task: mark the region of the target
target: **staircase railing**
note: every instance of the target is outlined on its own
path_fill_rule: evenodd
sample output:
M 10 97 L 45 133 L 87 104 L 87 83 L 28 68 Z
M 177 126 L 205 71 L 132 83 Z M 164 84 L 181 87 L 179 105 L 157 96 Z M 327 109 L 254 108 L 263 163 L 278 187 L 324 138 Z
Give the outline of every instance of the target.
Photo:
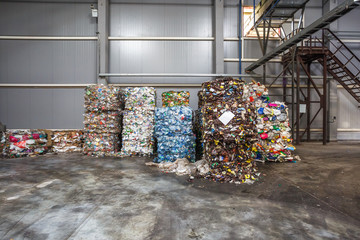
M 345 67 L 350 70 L 355 77 L 355 82 L 356 80 L 360 82 L 360 60 L 340 39 L 329 29 L 325 28 L 324 30 L 323 28 L 324 33 L 329 33 L 324 35 L 327 36 L 327 41 L 324 42 L 324 44 L 329 44 L 329 50 L 330 48 L 332 54 L 338 58 L 343 64 L 342 66 L 343 68 Z M 334 39 L 337 41 L 332 41 L 330 40 Z

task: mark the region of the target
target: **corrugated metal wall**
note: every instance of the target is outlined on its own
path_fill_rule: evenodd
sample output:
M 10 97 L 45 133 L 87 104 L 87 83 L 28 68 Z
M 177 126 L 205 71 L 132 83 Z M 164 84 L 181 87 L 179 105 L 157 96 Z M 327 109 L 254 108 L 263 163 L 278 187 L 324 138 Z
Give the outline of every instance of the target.
M 0 40 L 0 83 L 41 83 L 45 84 L 64 83 L 96 83 L 96 41 L 66 41 L 22 40 Z M 67 129 L 74 128 L 82 128 L 83 98 L 83 89 L 38 89 L 24 88 L 18 89 L 0 88 L 0 121 L 6 124 L 8 128 L 63 128 Z M 7 1 L 0 4 L 0 35 L 41 36 L 96 36 L 96 20 L 91 17 L 88 3 L 73 3 L 57 1 L 56 3 Z
M 0 83 L 96 83 L 96 40 L 79 41 L 0 40 Z M 144 0 L 140 1 L 114 0 L 110 2 L 110 36 L 133 37 L 213 37 L 213 8 L 211 0 Z M 109 65 L 111 73 L 214 73 L 213 41 L 123 41 L 111 40 L 110 45 Z M 45 0 L 36 1 L 6 1 L 0 3 L 0 21 L 7 24 L 0 24 L 0 35 L 61 36 L 96 36 L 96 19 L 91 17 L 90 4 L 97 1 L 60 1 L 49 3 Z M 18 89 L 0 88 L 0 121 L 6 123 L 9 128 L 82 128 L 83 96 L 83 89 Z M 356 102 L 343 90 L 337 90 L 338 99 L 337 126 L 342 129 L 351 129 L 360 128 L 358 119 L 360 115 Z M 226 0 L 224 11 L 224 37 L 239 37 L 239 21 L 238 0 Z M 210 78 L 110 78 L 111 83 L 200 83 Z M 360 9 L 356 10 L 339 20 L 337 28 L 347 33 L 357 31 Z M 243 54 L 244 60 L 257 58 L 262 56 L 257 40 L 244 40 Z M 321 1 L 311 0 L 306 9 L 305 24 L 308 25 L 322 15 Z M 239 59 L 238 41 L 224 41 L 224 58 Z M 239 73 L 239 62 L 224 62 L 225 73 Z M 281 68 L 280 63 L 267 63 L 267 74 L 278 74 Z M 191 95 L 190 103 L 193 108 L 197 107 L 197 88 L 189 88 Z M 356 52 L 360 54 L 360 43 L 352 43 L 348 45 Z M 338 138 L 360 138 L 356 133 L 348 133 Z M 158 107 L 161 103 L 160 94 L 170 88 L 158 88 Z M 314 128 L 320 127 L 321 117 L 314 122 Z M 244 61 L 242 71 L 252 62 Z M 276 46 L 277 41 L 271 41 L 269 48 Z M 252 5 L 253 1 L 247 0 L 243 5 Z M 272 94 L 280 93 L 280 89 L 273 89 Z M 256 72 L 261 73 L 263 68 L 259 68 Z

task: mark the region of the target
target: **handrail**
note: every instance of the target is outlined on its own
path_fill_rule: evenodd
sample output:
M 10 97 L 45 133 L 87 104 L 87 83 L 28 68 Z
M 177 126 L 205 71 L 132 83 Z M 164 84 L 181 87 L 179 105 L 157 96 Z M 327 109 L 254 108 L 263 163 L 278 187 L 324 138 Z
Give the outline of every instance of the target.
M 360 59 L 354 54 L 353 53 L 338 37 L 328 28 L 324 28 L 324 30 L 325 30 L 332 34 L 332 38 L 333 37 L 343 45 L 347 50 L 353 54 L 356 59 L 360 62 Z

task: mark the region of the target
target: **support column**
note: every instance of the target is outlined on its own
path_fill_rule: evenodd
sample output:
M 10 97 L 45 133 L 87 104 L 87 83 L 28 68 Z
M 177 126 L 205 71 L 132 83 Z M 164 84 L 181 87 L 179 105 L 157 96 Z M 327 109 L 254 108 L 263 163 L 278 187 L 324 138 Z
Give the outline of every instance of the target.
M 307 83 L 307 93 L 306 106 L 307 124 L 308 129 L 307 136 L 307 141 L 309 142 L 311 139 L 311 126 L 310 128 L 311 122 L 311 91 L 310 80 L 308 76 Z M 306 64 L 307 69 L 308 73 L 311 73 L 311 62 L 310 62 Z
M 108 73 L 109 71 L 109 48 L 108 44 L 109 24 L 109 0 L 98 0 L 98 29 L 99 63 L 99 72 L 102 73 Z M 108 84 L 107 77 L 98 77 L 98 84 Z
M 337 124 L 336 117 L 338 114 L 338 96 L 337 81 L 335 80 L 331 80 L 330 79 L 329 84 L 328 111 L 328 120 L 329 118 L 328 128 L 329 140 L 332 141 L 336 141 L 337 139 Z M 336 0 L 334 1 L 329 1 L 325 7 L 324 6 L 323 11 L 324 13 L 329 11 L 333 9 L 338 5 L 338 1 Z M 330 24 L 330 30 L 334 31 L 338 31 L 339 29 L 338 20 L 337 20 Z M 328 45 L 328 46 L 332 52 L 332 47 Z
M 323 145 L 326 145 L 327 141 L 327 136 L 328 132 L 327 128 L 328 122 L 327 103 L 327 74 L 326 55 L 324 55 L 323 60 L 324 64 L 323 65 L 323 94 L 322 98 L 323 116 Z
M 215 17 L 214 21 L 213 30 L 215 38 L 214 51 L 214 55 L 215 63 L 214 61 L 215 69 L 215 73 L 219 74 L 223 74 L 224 72 L 224 35 L 223 30 L 224 8 L 224 0 L 214 0 L 214 17 Z M 241 58 L 240 55 L 239 58 Z
M 300 64 L 299 60 L 300 56 L 297 56 L 296 59 L 296 98 L 296 144 L 299 145 L 301 140 L 300 137 L 300 82 Z

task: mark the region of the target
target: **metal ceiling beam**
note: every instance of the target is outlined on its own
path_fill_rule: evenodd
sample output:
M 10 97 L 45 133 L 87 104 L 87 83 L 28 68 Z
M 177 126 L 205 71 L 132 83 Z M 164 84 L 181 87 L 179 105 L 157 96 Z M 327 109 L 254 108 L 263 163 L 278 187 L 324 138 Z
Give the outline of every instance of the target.
M 266 54 L 257 61 L 246 68 L 246 72 L 250 72 L 260 66 L 264 64 L 271 59 L 275 57 L 291 47 L 295 45 L 327 25 L 332 22 L 336 20 L 356 7 L 360 5 L 360 0 L 347 0 L 314 22 L 294 36 L 280 45 L 270 52 Z

